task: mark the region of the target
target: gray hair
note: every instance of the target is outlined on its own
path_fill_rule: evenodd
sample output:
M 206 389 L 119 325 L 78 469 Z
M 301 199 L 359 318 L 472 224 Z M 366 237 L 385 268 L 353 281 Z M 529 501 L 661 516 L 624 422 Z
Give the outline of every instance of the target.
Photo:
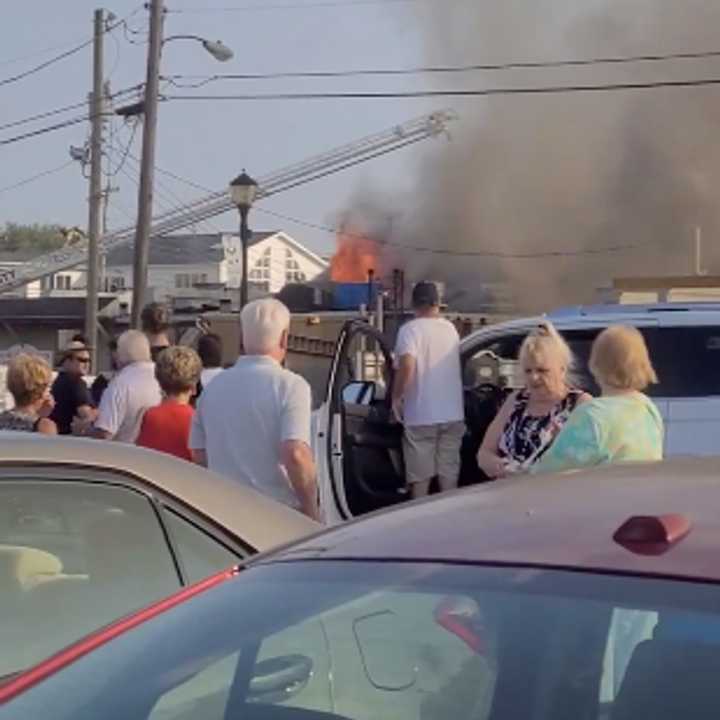
M 270 298 L 266 298 L 251 302 L 243 308 L 241 315 L 241 322 L 243 345 L 245 352 L 252 355 L 259 355 L 268 354 L 279 347 L 283 333 L 289 329 L 290 321 L 290 313 L 287 307 L 280 301 Z
M 117 354 L 118 362 L 122 367 L 137 362 L 151 361 L 151 353 L 149 341 L 147 337 L 143 332 L 136 330 L 129 330 L 120 335 L 117 344 Z

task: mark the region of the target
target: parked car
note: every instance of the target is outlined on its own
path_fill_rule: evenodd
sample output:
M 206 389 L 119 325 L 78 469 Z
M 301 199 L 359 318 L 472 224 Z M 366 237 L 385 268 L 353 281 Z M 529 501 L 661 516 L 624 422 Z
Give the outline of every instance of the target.
M 246 563 L 245 567 L 222 573 L 95 634 L 0 687 L 0 720 L 45 717 L 51 707 L 53 720 L 225 720 L 229 718 L 287 720 L 444 720 L 451 718 L 482 720 L 579 718 L 697 720 L 716 716 L 720 664 L 720 500 L 717 459 L 697 458 L 647 465 L 606 467 L 547 478 L 517 478 L 447 494 L 353 522 Z
M 708 455 L 717 452 L 716 436 L 720 433 L 720 303 L 671 304 L 645 305 L 606 305 L 563 309 L 544 317 L 528 318 L 485 327 L 465 338 L 461 344 L 467 431 L 462 450 L 461 485 L 486 480 L 477 465 L 476 454 L 488 426 L 507 393 L 523 383 L 517 360 L 522 339 L 544 319 L 550 319 L 567 340 L 577 359 L 576 384 L 591 392 L 598 392 L 587 367 L 592 342 L 603 328 L 618 323 L 637 327 L 645 337 L 661 382 L 648 390 L 666 422 L 665 455 Z M 362 321 L 347 322 L 340 335 L 329 375 L 327 398 L 315 415 L 314 449 L 319 473 L 323 509 L 328 522 L 337 522 L 406 500 L 402 459 L 402 428 L 391 419 L 389 391 L 393 377 L 392 349 L 384 336 Z
M 123 444 L 80 439 L 40 437 L 21 433 L 0 433 L 0 676 L 23 669 L 88 632 L 256 553 L 316 531 L 319 526 L 305 517 L 231 481 L 173 457 Z

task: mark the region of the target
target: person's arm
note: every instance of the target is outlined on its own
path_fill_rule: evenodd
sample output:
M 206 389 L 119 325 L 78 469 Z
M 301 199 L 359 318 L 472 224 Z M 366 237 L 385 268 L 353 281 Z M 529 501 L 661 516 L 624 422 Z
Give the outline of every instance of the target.
M 500 437 L 512 413 L 516 401 L 517 393 L 512 393 L 505 401 L 485 433 L 482 443 L 477 455 L 478 466 L 489 478 L 499 478 L 505 474 L 505 463 L 498 453 Z
M 203 396 L 198 398 L 197 406 L 192 418 L 190 434 L 188 444 L 194 462 L 199 465 L 206 468 L 208 467 L 208 460 L 206 448 L 206 437 L 203 420 Z
M 414 380 L 416 368 L 416 360 L 414 356 L 410 354 L 403 354 L 399 358 L 393 385 L 392 400 L 392 407 L 396 417 L 401 422 L 403 418 L 402 411 L 402 405 L 404 397 L 408 387 Z
M 83 378 L 76 378 L 73 388 L 73 398 L 76 409 L 75 415 L 83 422 L 93 422 L 97 417 L 98 412 L 93 403 L 92 394 Z
M 89 426 L 87 435 L 97 439 L 108 440 L 113 438 L 117 433 L 122 423 L 126 410 L 127 399 L 123 389 L 114 378 L 103 395 L 98 413 L 93 426 Z
M 314 520 L 319 520 L 319 511 L 317 497 L 317 486 L 315 465 L 310 447 L 305 442 L 296 440 L 285 440 L 282 444 L 281 461 L 287 472 L 291 484 L 300 502 L 302 512 Z
M 288 388 L 288 393 L 282 408 L 280 461 L 287 471 L 289 480 L 301 505 L 302 512 L 314 519 L 319 519 L 318 496 L 316 470 L 311 448 L 311 392 L 309 384 L 298 376 Z
M 589 406 L 585 403 L 572 412 L 567 422 L 550 447 L 538 461 L 531 468 L 531 473 L 547 473 L 592 466 L 602 463 L 604 459 L 601 436 L 601 428 L 589 410 Z

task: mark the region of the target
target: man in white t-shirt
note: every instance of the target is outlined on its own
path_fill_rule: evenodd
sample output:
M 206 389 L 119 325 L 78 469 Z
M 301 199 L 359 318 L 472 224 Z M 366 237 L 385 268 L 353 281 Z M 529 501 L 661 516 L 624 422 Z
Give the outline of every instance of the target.
M 97 438 L 132 443 L 136 441 L 145 410 L 159 404 L 162 400 L 161 390 L 155 376 L 155 366 L 151 359 L 150 343 L 144 333 L 134 330 L 128 330 L 118 338 L 117 355 L 118 366 L 122 369 L 112 379 L 102 397 L 96 420 L 90 434 Z
M 244 354 L 239 358 L 234 366 L 223 371 L 205 388 L 199 398 L 191 429 L 190 446 L 196 462 L 296 509 L 315 519 L 319 518 L 316 473 L 311 447 L 311 391 L 306 379 L 282 367 L 287 350 L 290 314 L 286 306 L 274 299 L 267 298 L 249 303 L 242 310 L 241 325 Z
M 459 345 L 459 336 L 454 325 L 439 315 L 439 294 L 436 286 L 429 282 L 421 282 L 414 287 L 412 300 L 416 318 L 402 326 L 398 334 L 395 350 L 397 369 L 393 390 L 393 409 L 396 416 L 404 425 L 403 447 L 407 481 L 413 498 L 427 496 L 432 479 L 437 476 L 442 491 L 457 487 L 460 464 L 460 448 L 465 428 Z

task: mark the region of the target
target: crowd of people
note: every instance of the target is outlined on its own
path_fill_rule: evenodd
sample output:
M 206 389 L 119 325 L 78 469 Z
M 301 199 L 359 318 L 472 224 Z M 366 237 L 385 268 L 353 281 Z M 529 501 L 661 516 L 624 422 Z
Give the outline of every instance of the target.
M 34 354 L 19 353 L 9 364 L 6 383 L 16 406 L 0 414 L 0 429 L 79 436 L 136 444 L 197 463 L 249 486 L 319 520 L 317 475 L 311 448 L 311 390 L 306 380 L 285 367 L 291 313 L 281 302 L 269 298 L 248 303 L 241 315 L 243 353 L 232 367 L 222 368 L 223 346 L 218 335 L 204 334 L 195 349 L 172 344 L 169 314 L 165 306 L 153 302 L 142 311 L 142 330 L 126 330 L 111 347 L 112 373 L 100 375 L 88 386 L 91 350 L 82 336 L 75 336 L 60 355 L 56 380 L 46 360 Z M 634 328 L 614 325 L 600 333 L 593 344 L 589 366 L 602 394 L 595 399 L 573 382 L 574 359 L 566 342 L 550 323 L 544 323 L 525 338 L 518 355 L 525 386 L 509 394 L 484 437 L 477 456 L 478 466 L 489 480 L 520 473 L 540 473 L 621 461 L 650 461 L 662 458 L 663 421 L 656 407 L 643 391 L 657 380 L 642 334 Z M 413 290 L 414 319 L 401 326 L 395 348 L 396 373 L 389 398 L 395 421 L 403 424 L 403 453 L 408 491 L 412 498 L 426 496 L 436 478 L 441 492 L 457 487 L 465 422 L 459 335 L 454 325 L 441 316 L 438 289 L 433 283 L 421 282 Z

